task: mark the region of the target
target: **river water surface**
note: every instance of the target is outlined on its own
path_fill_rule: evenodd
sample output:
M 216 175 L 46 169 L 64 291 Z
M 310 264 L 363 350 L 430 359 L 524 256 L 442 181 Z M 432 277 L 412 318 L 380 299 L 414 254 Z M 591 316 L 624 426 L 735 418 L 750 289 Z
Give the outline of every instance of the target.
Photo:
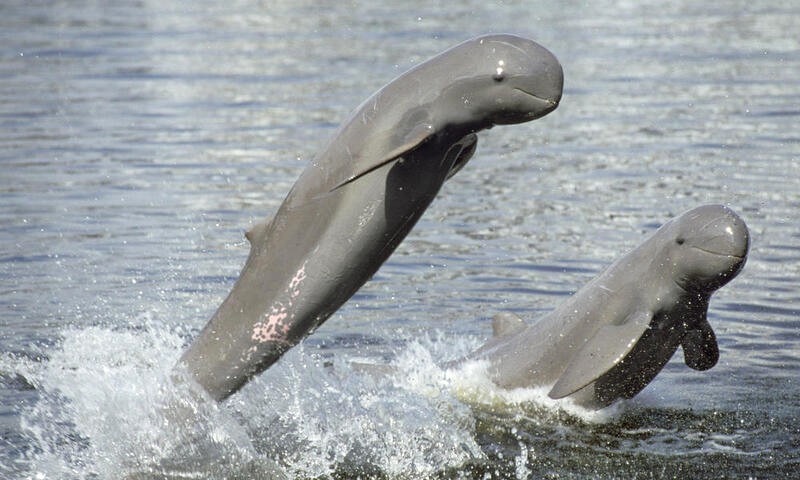
M 268 478 L 274 465 L 295 478 L 794 478 L 800 467 L 800 38 L 800 6 L 784 1 L 656 2 L 405 2 L 401 7 L 351 1 L 328 7 L 305 1 L 71 2 L 10 0 L 0 8 L 0 479 L 113 479 L 156 471 L 177 478 Z M 481 132 L 477 155 L 446 186 L 414 230 L 369 283 L 310 338 L 222 406 L 193 405 L 202 421 L 188 430 L 165 419 L 158 406 L 176 400 L 167 378 L 171 366 L 229 291 L 248 253 L 243 231 L 275 210 L 300 172 L 351 109 L 407 68 L 469 37 L 488 32 L 512 32 L 535 39 L 553 51 L 565 67 L 565 91 L 560 107 L 543 120 Z M 712 298 L 709 316 L 720 343 L 721 362 L 706 373 L 688 369 L 679 354 L 637 398 L 596 413 L 546 400 L 546 390 L 498 391 L 477 372 L 453 376 L 436 365 L 466 353 L 489 335 L 491 315 L 510 310 L 531 321 L 553 307 L 673 215 L 705 203 L 725 203 L 746 219 L 752 234 L 751 256 L 742 274 Z M 391 363 L 398 370 L 385 378 L 350 370 L 352 360 Z

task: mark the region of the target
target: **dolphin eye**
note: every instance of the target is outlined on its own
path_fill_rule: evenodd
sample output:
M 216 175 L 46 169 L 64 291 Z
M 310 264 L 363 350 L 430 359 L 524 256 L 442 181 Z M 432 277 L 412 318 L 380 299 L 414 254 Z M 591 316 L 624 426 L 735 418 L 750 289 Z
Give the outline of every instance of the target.
M 505 78 L 505 73 L 503 68 L 498 66 L 495 72 L 492 76 L 493 80 L 496 82 L 502 82 Z
M 681 237 L 679 237 L 676 239 L 676 243 L 679 245 L 683 245 L 685 243 L 685 239 Z
M 492 77 L 495 82 L 502 82 L 505 78 L 505 64 L 504 60 L 498 60 L 497 66 L 495 72 Z

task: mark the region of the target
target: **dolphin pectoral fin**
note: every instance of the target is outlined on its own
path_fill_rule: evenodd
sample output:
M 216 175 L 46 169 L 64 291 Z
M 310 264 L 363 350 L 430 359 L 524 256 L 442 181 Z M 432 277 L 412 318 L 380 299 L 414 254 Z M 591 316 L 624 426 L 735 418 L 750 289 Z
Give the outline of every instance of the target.
M 684 358 L 686 365 L 695 370 L 702 371 L 712 368 L 717 362 L 719 358 L 719 350 L 715 335 L 708 321 L 704 319 L 697 327 L 688 331 L 681 342 L 684 354 Z
M 514 334 L 520 331 L 526 327 L 526 325 L 522 319 L 513 313 L 507 312 L 502 312 L 495 315 L 492 319 L 493 337 L 502 337 Z
M 418 125 L 405 135 L 401 144 L 372 161 L 368 162 L 365 166 L 349 176 L 329 190 L 330 193 L 362 177 L 367 174 L 384 166 L 394 161 L 418 147 L 434 135 L 434 127 L 430 124 L 427 123 Z
M 450 161 L 452 165 L 445 179 L 448 180 L 462 169 L 474 154 L 477 148 L 477 135 L 473 133 L 470 133 L 457 142 L 450 148 L 445 156 L 444 162 Z M 455 158 L 451 159 L 451 155 L 455 155 Z
M 612 324 L 601 327 L 580 349 L 571 359 L 565 370 L 547 395 L 551 398 L 558 399 L 566 397 L 592 383 L 618 364 L 632 349 L 644 333 L 649 327 L 652 317 L 650 312 L 639 311 L 632 315 L 622 324 Z

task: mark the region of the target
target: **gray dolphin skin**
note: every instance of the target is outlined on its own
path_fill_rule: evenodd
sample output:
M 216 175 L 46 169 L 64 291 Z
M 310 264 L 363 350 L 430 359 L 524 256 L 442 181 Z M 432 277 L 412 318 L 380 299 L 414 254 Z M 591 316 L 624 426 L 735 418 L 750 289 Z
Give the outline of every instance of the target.
M 555 399 L 570 397 L 578 404 L 591 409 L 602 408 L 621 398 L 632 398 L 651 382 L 681 345 L 686 365 L 697 370 L 707 370 L 716 364 L 719 354 L 715 335 L 706 317 L 711 294 L 737 275 L 744 266 L 749 246 L 749 233 L 744 221 L 729 208 L 717 205 L 707 205 L 693 209 L 666 223 L 638 247 L 615 262 L 561 305 L 529 327 L 510 312 L 496 316 L 493 323 L 494 336 L 469 358 L 490 360 L 489 373 L 495 384 L 505 388 L 553 385 L 548 395 Z
M 301 175 L 271 221 L 255 225 L 246 235 L 251 245 L 250 254 L 232 291 L 179 361 L 216 401 L 226 399 L 326 320 L 372 276 L 412 228 L 444 183 L 470 159 L 476 149 L 476 133 L 495 125 L 528 122 L 555 110 L 562 95 L 563 77 L 561 65 L 549 51 L 531 40 L 511 35 L 486 35 L 464 42 L 416 66 L 382 88 L 358 107 Z

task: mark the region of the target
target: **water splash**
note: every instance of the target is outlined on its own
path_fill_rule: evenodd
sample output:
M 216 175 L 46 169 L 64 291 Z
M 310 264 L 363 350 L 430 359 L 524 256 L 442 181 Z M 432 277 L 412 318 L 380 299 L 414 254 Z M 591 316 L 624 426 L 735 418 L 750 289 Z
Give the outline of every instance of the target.
M 22 412 L 20 426 L 31 445 L 24 458 L 30 478 L 212 478 L 223 471 L 251 468 L 259 459 L 242 428 L 231 415 L 194 388 L 175 388 L 172 367 L 184 345 L 181 336 L 165 328 L 151 325 L 135 331 L 93 327 L 63 330 L 61 341 L 42 362 L 16 362 L 16 369 L 37 389 L 39 400 Z
M 469 361 L 454 370 L 439 367 L 447 361 L 464 356 L 478 344 L 477 340 L 440 334 L 406 339 L 391 362 L 366 371 L 353 361 L 383 358 L 351 344 L 323 350 L 305 342 L 223 404 L 212 401 L 199 387 L 171 369 L 185 347 L 185 334 L 144 318 L 144 327 L 134 330 L 95 326 L 63 329 L 61 342 L 41 353 L 42 361 L 0 356 L 0 367 L 27 379 L 39 397 L 21 412 L 21 429 L 29 444 L 23 459 L 29 478 L 79 479 L 90 478 L 282 478 L 379 477 L 405 479 L 449 475 L 475 479 L 500 468 L 506 478 L 525 478 L 541 474 L 553 460 L 553 451 L 576 452 L 588 461 L 611 445 L 624 456 L 672 451 L 664 442 L 686 430 L 653 431 L 647 403 L 620 404 L 597 413 L 547 396 L 548 388 L 500 389 L 489 380 L 484 362 Z M 719 427 L 687 448 L 687 454 L 723 452 L 743 439 L 719 437 L 727 429 Z
M 452 396 L 431 394 L 426 389 L 427 383 L 408 378 L 401 380 L 395 375 L 377 376 L 354 369 L 346 355 L 327 360 L 311 349 L 301 346 L 289 353 L 282 362 L 282 372 L 272 369 L 245 389 L 239 397 L 240 414 L 258 442 L 258 449 L 276 452 L 292 475 L 306 477 L 330 476 L 334 474 L 363 475 L 385 475 L 391 478 L 424 478 L 448 468 L 456 468 L 483 455 L 473 436 L 474 419 L 469 408 Z M 252 405 L 261 405 L 262 409 L 253 409 Z
M 29 478 L 79 479 L 88 478 L 196 478 L 281 477 L 277 464 L 292 477 L 326 477 L 345 474 L 387 476 L 391 478 L 422 478 L 484 458 L 474 437 L 475 421 L 470 408 L 438 383 L 428 381 L 436 369 L 433 357 L 420 347 L 410 347 L 399 361 L 407 375 L 379 378 L 351 370 L 347 355 L 338 355 L 331 361 L 322 357 L 315 348 L 301 346 L 227 402 L 219 405 L 172 368 L 184 348 L 185 336 L 163 325 L 141 318 L 144 327 L 133 330 L 97 326 L 63 329 L 60 341 L 43 353 L 41 362 L 4 356 L 8 369 L 25 378 L 35 388 L 39 398 L 21 412 L 21 430 L 29 445 L 22 457 Z M 438 382 L 446 379 L 441 369 Z

